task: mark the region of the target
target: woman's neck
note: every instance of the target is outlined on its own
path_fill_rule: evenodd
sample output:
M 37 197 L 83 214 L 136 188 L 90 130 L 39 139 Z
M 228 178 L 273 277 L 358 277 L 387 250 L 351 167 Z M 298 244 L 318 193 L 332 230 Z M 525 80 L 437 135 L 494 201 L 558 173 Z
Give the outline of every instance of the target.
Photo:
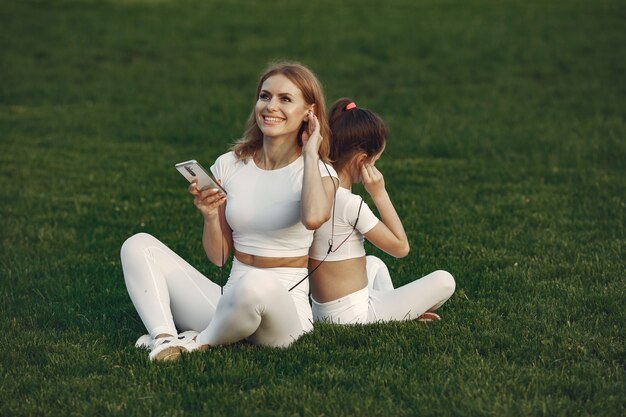
M 259 167 L 266 170 L 272 170 L 281 168 L 288 165 L 297 159 L 301 153 L 301 149 L 294 138 L 279 138 L 263 137 L 263 145 L 261 149 L 255 153 L 254 158 L 255 164 Z
M 340 187 L 350 190 L 351 190 L 352 180 L 352 178 L 349 172 L 349 170 L 345 169 L 338 172 L 338 175 L 340 183 Z

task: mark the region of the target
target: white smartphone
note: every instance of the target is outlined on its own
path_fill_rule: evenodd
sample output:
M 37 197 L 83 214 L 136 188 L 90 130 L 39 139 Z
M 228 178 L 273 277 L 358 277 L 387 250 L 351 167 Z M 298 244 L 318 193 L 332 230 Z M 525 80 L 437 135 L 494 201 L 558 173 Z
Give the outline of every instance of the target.
M 209 188 L 213 188 L 218 189 L 225 194 L 228 194 L 221 185 L 208 173 L 203 168 L 196 160 L 191 160 L 178 163 L 174 167 L 191 183 L 195 180 L 197 180 L 197 188 L 201 190 Z

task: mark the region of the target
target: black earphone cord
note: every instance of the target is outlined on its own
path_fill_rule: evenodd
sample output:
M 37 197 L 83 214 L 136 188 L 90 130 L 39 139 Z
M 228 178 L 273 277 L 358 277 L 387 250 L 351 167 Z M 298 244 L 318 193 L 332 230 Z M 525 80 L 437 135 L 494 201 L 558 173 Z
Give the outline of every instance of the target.
M 218 213 L 220 222 L 221 234 L 220 232 L 221 238 L 221 256 L 220 279 L 220 294 L 223 295 L 224 279 L 224 266 L 225 262 L 224 249 L 224 225 L 225 209 L 223 210 L 220 208 Z

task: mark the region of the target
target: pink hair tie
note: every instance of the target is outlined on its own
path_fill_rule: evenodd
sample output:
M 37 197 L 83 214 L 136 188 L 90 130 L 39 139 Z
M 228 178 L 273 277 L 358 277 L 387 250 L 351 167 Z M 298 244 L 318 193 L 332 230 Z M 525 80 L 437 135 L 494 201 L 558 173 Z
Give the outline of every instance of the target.
M 355 103 L 353 102 L 351 102 L 347 105 L 346 105 L 345 109 L 346 111 L 349 110 L 353 109 L 357 107 Z

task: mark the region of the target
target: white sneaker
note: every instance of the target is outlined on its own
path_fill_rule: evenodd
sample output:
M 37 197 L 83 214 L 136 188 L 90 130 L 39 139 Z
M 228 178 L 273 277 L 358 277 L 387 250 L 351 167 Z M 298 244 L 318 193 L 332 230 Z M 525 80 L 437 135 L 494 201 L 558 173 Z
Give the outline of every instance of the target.
M 191 332 L 185 332 L 175 336 L 163 337 L 153 340 L 151 344 L 149 357 L 151 361 L 170 361 L 177 360 L 182 353 L 188 353 L 196 348 L 195 337 L 198 333 L 193 331 L 193 335 L 189 334 Z
M 191 330 L 188 330 L 178 334 L 180 335 L 178 336 L 183 336 L 188 339 L 194 340 L 195 342 L 195 339 L 199 333 L 199 332 Z
M 425 323 L 433 322 L 441 320 L 441 318 L 438 314 L 431 312 L 426 312 L 416 318 L 416 320 L 420 322 Z
M 189 330 L 191 331 L 185 331 L 178 336 L 185 336 L 188 340 L 188 344 L 184 345 L 188 352 L 199 351 L 204 351 L 208 349 L 210 345 L 200 345 L 197 341 L 197 337 L 200 333 L 195 331 Z
M 146 335 L 143 335 L 136 341 L 135 346 L 136 348 L 150 350 L 152 339 L 149 334 L 144 334 Z

